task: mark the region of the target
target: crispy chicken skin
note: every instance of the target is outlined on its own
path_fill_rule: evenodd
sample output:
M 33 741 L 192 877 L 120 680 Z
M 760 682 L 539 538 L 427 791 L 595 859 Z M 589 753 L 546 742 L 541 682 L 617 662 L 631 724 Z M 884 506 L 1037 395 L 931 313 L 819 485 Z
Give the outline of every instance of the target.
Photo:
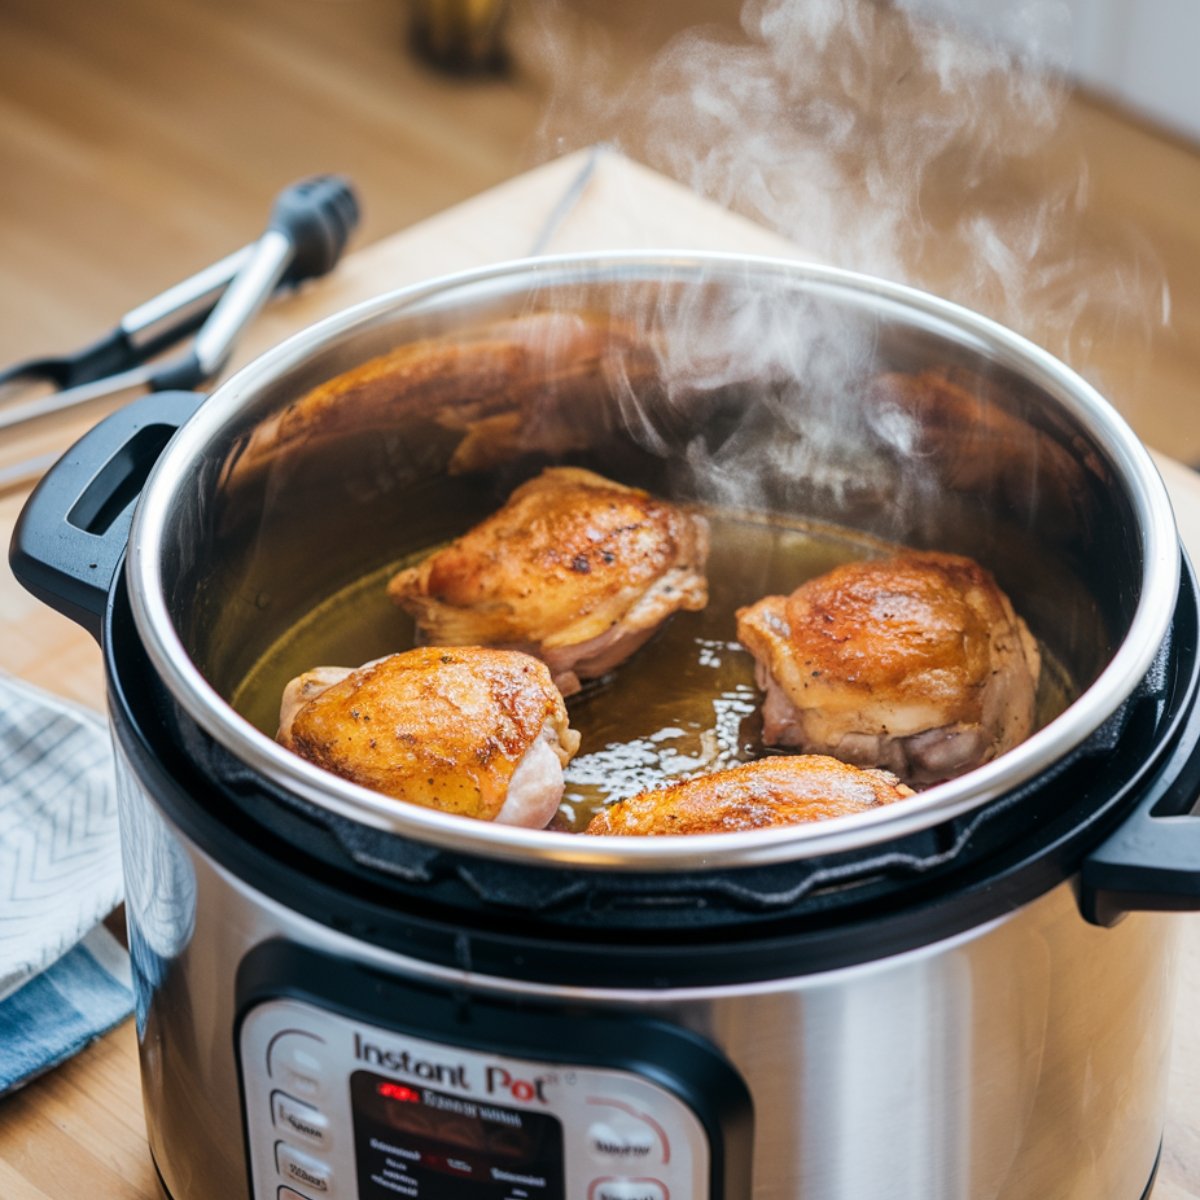
M 1018 744 L 1032 732 L 1040 658 L 1036 643 L 991 574 L 967 557 L 931 552 L 911 552 L 883 560 L 847 564 L 802 585 L 788 597 L 770 596 L 738 611 L 738 638 L 757 660 L 758 683 L 767 692 L 763 708 L 764 739 L 768 744 L 830 754 L 849 762 L 888 769 L 907 782 L 927 784 L 960 775 Z
M 708 526 L 702 517 L 581 468 L 549 468 L 514 491 L 505 506 L 447 547 L 392 578 L 387 589 L 392 599 L 415 617 L 422 641 L 447 645 L 480 644 L 520 649 L 543 659 L 564 696 L 579 690 L 580 680 L 601 675 L 632 654 L 664 620 L 678 610 L 701 610 L 707 602 Z
M 357 669 L 318 668 L 290 681 L 283 695 L 278 741 L 294 752 L 329 771 L 398 800 L 497 823 L 543 828 L 554 814 L 564 792 L 563 769 L 578 748 L 580 734 L 569 728 L 566 710 L 544 664 L 523 653 L 474 647 L 425 647 L 383 658 Z
M 866 811 L 914 794 L 886 771 L 860 769 L 823 755 L 773 756 L 621 800 L 597 814 L 584 831 L 588 835 L 647 836 L 731 832 L 810 822 Z

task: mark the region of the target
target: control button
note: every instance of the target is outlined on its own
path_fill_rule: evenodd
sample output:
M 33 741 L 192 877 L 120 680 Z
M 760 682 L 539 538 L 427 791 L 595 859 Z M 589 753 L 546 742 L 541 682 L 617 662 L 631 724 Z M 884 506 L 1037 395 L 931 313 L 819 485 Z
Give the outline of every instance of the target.
M 331 1171 L 328 1165 L 299 1151 L 280 1141 L 276 1146 L 276 1157 L 277 1169 L 281 1175 L 302 1186 L 308 1192 L 318 1194 L 328 1194 L 331 1184 Z
M 647 1125 L 619 1119 L 599 1121 L 590 1126 L 587 1133 L 589 1147 L 593 1157 L 601 1161 L 613 1163 L 623 1162 L 636 1163 L 648 1162 L 655 1147 L 656 1138 L 653 1132 Z
M 330 1138 L 328 1118 L 311 1105 L 299 1101 L 278 1090 L 272 1093 L 272 1105 L 273 1119 L 276 1127 L 312 1145 L 323 1148 L 328 1146 Z
M 589 1200 L 669 1200 L 669 1194 L 665 1185 L 654 1179 L 602 1179 L 594 1181 L 589 1191 Z
M 277 1195 L 276 1200 L 309 1200 L 309 1198 L 302 1195 L 286 1185 L 280 1185 L 277 1191 Z
M 320 1039 L 301 1030 L 286 1030 L 273 1037 L 267 1049 L 268 1074 L 288 1092 L 305 1099 L 313 1099 L 321 1094 L 324 1071 L 318 1048 L 324 1043 Z
M 666 1131 L 661 1124 L 650 1115 L 624 1100 L 613 1097 L 588 1097 L 587 1104 L 591 1107 L 607 1110 L 602 1120 L 596 1122 L 591 1129 L 595 1129 L 600 1124 L 617 1126 L 622 1129 L 634 1127 L 630 1119 L 635 1122 L 638 1129 L 651 1129 L 656 1136 L 661 1148 L 661 1158 L 656 1160 L 665 1165 L 671 1162 L 671 1147 Z
M 289 1069 L 283 1069 L 276 1072 L 276 1077 L 289 1091 L 310 1100 L 316 1100 L 321 1096 L 322 1088 L 320 1078 L 300 1073 Z

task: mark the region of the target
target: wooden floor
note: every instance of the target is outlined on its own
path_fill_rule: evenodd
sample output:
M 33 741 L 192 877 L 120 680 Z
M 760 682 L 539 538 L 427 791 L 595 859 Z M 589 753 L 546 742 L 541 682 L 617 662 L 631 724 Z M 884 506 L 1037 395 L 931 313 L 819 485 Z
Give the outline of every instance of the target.
M 507 32 L 515 67 L 506 79 L 456 79 L 419 64 L 407 50 L 408 8 L 399 0 L 0 0 L 0 362 L 74 345 L 99 332 L 128 307 L 254 236 L 281 184 L 313 171 L 343 170 L 357 182 L 367 211 L 360 241 L 373 240 L 503 180 L 543 158 L 595 137 L 617 138 L 639 153 L 644 143 L 625 135 L 631 111 L 581 103 L 615 61 L 627 73 L 681 23 L 702 17 L 732 19 L 733 0 L 645 5 L 633 0 L 519 0 Z M 1012 197 L 1034 199 L 1066 170 L 1087 169 L 1087 198 L 1076 229 L 1077 260 L 1135 255 L 1141 296 L 1134 313 L 1089 315 L 1069 351 L 1076 365 L 1095 378 L 1151 445 L 1200 463 L 1200 152 L 1078 97 L 1068 104 L 1062 128 L 1042 153 L 999 178 Z M 919 281 L 955 296 L 968 268 L 951 242 L 944 261 L 926 264 Z M 1159 272 L 1171 291 L 1171 324 L 1160 324 Z M 1039 304 L 1072 306 L 1079 298 L 1071 294 L 1039 294 Z M 1102 264 L 1090 282 L 1103 306 L 1109 281 Z M 1023 314 L 1035 334 L 1045 311 Z M 545 118 L 550 91 L 558 97 Z

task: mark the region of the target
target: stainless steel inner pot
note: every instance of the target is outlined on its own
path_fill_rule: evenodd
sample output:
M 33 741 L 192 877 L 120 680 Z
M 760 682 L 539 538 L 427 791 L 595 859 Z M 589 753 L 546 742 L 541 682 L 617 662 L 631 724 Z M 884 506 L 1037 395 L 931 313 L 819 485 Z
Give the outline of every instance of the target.
M 242 762 L 315 805 L 418 841 L 510 860 L 636 870 L 764 864 L 865 847 L 957 816 L 1038 777 L 1112 718 L 1146 674 L 1167 632 L 1178 587 L 1179 547 L 1167 493 L 1140 441 L 1091 386 L 1047 353 L 981 316 L 908 288 L 836 270 L 786 261 L 715 255 L 652 256 L 620 254 L 536 260 L 465 274 L 385 296 L 321 323 L 262 357 L 215 391 L 164 452 L 145 487 L 130 537 L 126 571 L 136 625 L 155 668 L 189 716 Z M 236 713 L 227 701 L 250 667 L 284 630 L 329 595 L 407 552 L 452 536 L 499 503 L 510 488 L 551 461 L 576 462 L 674 497 L 801 516 L 897 542 L 970 554 L 991 568 L 1022 614 L 1083 690 L 1069 708 L 1018 748 L 974 772 L 884 810 L 807 826 L 690 838 L 606 839 L 493 826 L 393 802 L 327 773 L 285 751 Z M 313 392 L 375 358 L 424 339 L 440 339 L 442 366 L 360 370 L 356 383 Z M 898 402 L 880 376 L 932 371 L 954 381 L 954 402 Z M 480 348 L 510 337 L 514 318 L 537 328 L 495 370 L 479 367 Z

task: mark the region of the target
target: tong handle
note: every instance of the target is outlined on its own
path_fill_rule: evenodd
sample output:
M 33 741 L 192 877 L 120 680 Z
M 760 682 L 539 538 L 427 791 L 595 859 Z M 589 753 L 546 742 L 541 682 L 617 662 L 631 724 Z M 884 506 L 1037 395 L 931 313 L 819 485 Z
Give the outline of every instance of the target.
M 336 264 L 359 218 L 359 204 L 349 181 L 335 174 L 304 179 L 284 190 L 276 199 L 266 231 L 251 248 L 250 253 L 200 329 L 189 353 L 155 373 L 153 388 L 176 387 L 189 388 L 207 383 L 225 367 L 237 338 L 281 282 L 292 282 L 325 274 Z
M 247 261 L 253 249 L 252 243 L 200 271 L 126 313 L 116 327 L 90 345 L 70 354 L 26 360 L 0 371 L 0 385 L 22 381 L 46 381 L 61 390 L 75 392 L 110 377 L 122 375 L 199 329 L 229 284 Z M 3 424 L 19 423 L 41 414 L 36 401 L 29 401 L 19 407 L 27 412 Z M 78 392 L 77 402 L 108 393 L 101 387 Z
M 29 592 L 87 630 L 99 641 L 107 599 L 125 550 L 134 507 L 148 474 L 168 442 L 206 397 L 193 392 L 165 391 L 149 393 L 116 410 L 80 438 L 48 471 L 21 510 L 8 555 L 14 575 Z
M 118 327 L 90 345 L 70 354 L 52 358 L 24 360 L 0 371 L 0 385 L 36 380 L 48 382 L 61 389 L 71 388 L 123 370 L 128 366 L 132 354 L 131 346 L 123 329 Z
M 292 287 L 327 273 L 335 266 L 360 218 L 358 199 L 349 180 L 337 175 L 319 175 L 289 184 L 275 199 L 267 230 L 261 239 L 237 250 L 126 313 L 115 328 L 94 343 L 72 354 L 27 360 L 0 371 L 0 385 L 38 380 L 73 394 L 54 400 L 43 398 L 9 406 L 0 420 L 1 429 L 97 398 L 141 381 L 154 390 L 195 386 L 212 378 L 226 362 L 235 338 L 277 286 Z M 156 372 L 146 367 L 144 379 L 135 380 L 131 372 L 196 330 L 203 329 L 202 342 L 197 348 Z M 223 311 L 212 330 L 206 324 L 217 308 Z M 101 381 L 119 377 L 111 388 Z

